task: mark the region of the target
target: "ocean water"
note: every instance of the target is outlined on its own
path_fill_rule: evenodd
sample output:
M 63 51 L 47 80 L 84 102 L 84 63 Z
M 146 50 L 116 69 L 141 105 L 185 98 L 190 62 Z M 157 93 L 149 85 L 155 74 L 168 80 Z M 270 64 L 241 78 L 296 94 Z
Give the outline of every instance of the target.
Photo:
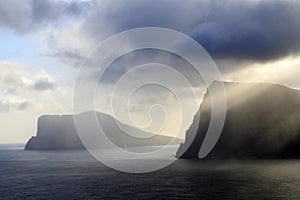
M 300 160 L 236 160 L 210 161 L 178 160 L 168 167 L 158 171 L 144 174 L 130 174 L 121 172 L 108 168 L 91 157 L 87 152 L 81 151 L 65 151 L 49 152 L 27 151 L 22 151 L 23 145 L 0 145 L 0 199 L 300 199 Z

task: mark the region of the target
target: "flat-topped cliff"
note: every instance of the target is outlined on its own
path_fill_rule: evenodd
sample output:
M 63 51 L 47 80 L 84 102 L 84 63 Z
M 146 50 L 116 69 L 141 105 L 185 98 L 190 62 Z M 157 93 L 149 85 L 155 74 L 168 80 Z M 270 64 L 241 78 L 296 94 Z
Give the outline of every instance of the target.
M 47 115 L 39 117 L 37 125 L 37 135 L 29 140 L 25 146 L 25 150 L 66 150 L 85 149 L 85 148 L 77 132 L 74 120 L 73 115 Z M 131 126 L 125 125 L 106 114 L 91 111 L 76 115 L 83 120 L 86 128 L 85 132 L 97 132 L 97 127 L 89 120 L 95 116 L 101 124 L 102 129 L 105 133 L 107 138 L 109 138 L 111 142 L 118 146 L 123 147 L 153 146 L 156 145 L 165 145 L 172 141 L 172 137 L 157 135 L 152 136 L 152 134 Z M 97 144 L 97 147 L 106 148 L 104 144 L 102 145 L 100 140 L 100 144 Z M 173 142 L 179 144 L 181 140 L 175 138 Z M 139 136 L 138 139 L 129 135 Z M 120 127 L 127 132 L 126 133 L 120 129 Z M 146 138 L 148 136 L 152 137 Z

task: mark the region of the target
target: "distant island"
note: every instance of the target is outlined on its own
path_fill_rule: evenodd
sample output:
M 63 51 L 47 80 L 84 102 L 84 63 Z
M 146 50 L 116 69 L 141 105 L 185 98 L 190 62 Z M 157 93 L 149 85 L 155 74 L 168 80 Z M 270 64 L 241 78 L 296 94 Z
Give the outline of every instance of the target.
M 38 118 L 37 136 L 31 138 L 27 143 L 24 150 L 79 150 L 86 149 L 81 140 L 77 132 L 74 120 L 72 115 L 45 115 Z M 120 147 L 135 147 L 148 146 L 165 145 L 169 143 L 173 140 L 173 143 L 181 144 L 181 140 L 179 139 L 161 135 L 155 135 L 148 138 L 142 138 L 148 136 L 153 135 L 131 126 L 126 125 L 106 114 L 98 112 L 91 111 L 82 113 L 77 116 L 85 120 L 86 130 L 92 132 L 98 130 L 94 125 L 90 123 L 90 118 L 96 116 L 98 120 L 101 124 L 102 128 L 111 142 Z M 127 134 L 128 133 L 133 134 L 142 137 L 140 138 L 135 138 Z M 121 125 L 127 133 L 122 131 L 117 124 Z M 100 148 L 106 148 L 106 146 L 98 144 Z
M 216 145 L 206 158 L 287 158 L 300 157 L 300 91 L 280 85 L 267 83 L 242 83 L 224 82 L 225 92 L 226 90 L 227 110 L 224 127 L 221 136 Z M 186 141 L 190 141 L 194 136 L 195 138 L 189 147 L 186 142 L 181 145 L 177 153 L 177 157 L 184 158 L 198 158 L 199 151 L 209 125 L 211 114 L 210 94 L 207 92 L 204 97 L 199 110 L 194 119 L 193 126 L 200 115 L 199 127 L 196 135 L 193 136 L 190 130 L 187 131 L 186 137 Z M 211 84 L 218 84 L 221 82 L 215 82 Z

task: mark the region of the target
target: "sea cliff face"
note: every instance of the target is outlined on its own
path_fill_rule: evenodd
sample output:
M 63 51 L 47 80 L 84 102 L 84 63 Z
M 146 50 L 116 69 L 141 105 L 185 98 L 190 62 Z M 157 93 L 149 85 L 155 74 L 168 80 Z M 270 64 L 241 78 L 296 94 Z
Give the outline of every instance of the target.
M 84 147 L 76 131 L 75 124 L 72 115 L 59 116 L 59 115 L 47 115 L 39 117 L 37 124 L 37 136 L 31 138 L 27 143 L 24 150 L 53 150 L 74 149 L 83 149 Z
M 245 158 L 252 157 L 259 158 L 300 157 L 300 91 L 288 88 L 281 85 L 265 83 L 236 83 L 224 82 L 226 97 L 227 112 L 223 130 L 217 143 L 213 149 L 206 158 L 216 157 L 223 158 L 233 157 L 231 158 Z M 192 135 L 191 130 L 187 131 L 185 143 L 181 144 L 176 157 L 185 158 L 198 158 L 198 154 L 210 122 L 211 112 L 211 99 L 208 91 L 203 100 L 191 126 L 198 122 L 199 126 L 196 135 Z M 194 139 L 191 143 L 192 137 Z
M 24 150 L 68 150 L 85 149 L 85 148 L 77 132 L 74 120 L 73 115 L 45 115 L 38 118 L 37 136 L 31 138 L 27 143 Z M 156 135 L 152 136 L 152 134 L 124 124 L 114 119 L 110 116 L 102 113 L 92 111 L 79 114 L 77 117 L 83 120 L 85 127 L 85 131 L 90 133 L 97 132 L 98 128 L 92 123 L 90 119 L 96 116 L 101 125 L 103 130 L 112 143 L 121 147 L 135 147 L 144 146 L 165 145 L 171 142 L 179 144 L 181 142 L 179 139 L 160 135 Z M 99 142 L 95 148 L 107 148 L 104 143 Z M 139 136 L 139 138 L 131 137 L 127 132 L 135 136 Z M 123 131 L 119 128 L 122 127 L 126 132 Z M 150 136 L 150 138 L 144 138 Z

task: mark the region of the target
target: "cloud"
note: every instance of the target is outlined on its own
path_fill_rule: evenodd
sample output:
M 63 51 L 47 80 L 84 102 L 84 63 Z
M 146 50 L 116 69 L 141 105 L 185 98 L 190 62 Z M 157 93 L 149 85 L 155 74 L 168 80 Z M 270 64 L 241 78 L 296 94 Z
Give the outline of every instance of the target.
M 6 112 L 10 110 L 10 104 L 6 102 L 5 102 L 2 100 L 0 100 L 0 112 Z
M 89 7 L 89 12 L 80 19 L 66 26 L 48 28 L 42 32 L 44 39 L 48 41 L 49 48 L 45 54 L 64 62 L 71 66 L 78 67 L 83 59 L 92 48 L 105 39 L 113 34 L 133 28 L 155 26 L 169 28 L 183 32 L 190 36 L 200 43 L 217 62 L 220 60 L 237 60 L 241 62 L 264 62 L 273 61 L 285 57 L 299 54 L 300 38 L 300 2 L 294 1 L 279 1 L 275 0 L 263 1 L 211 0 L 198 1 L 192 0 L 183 1 L 175 0 L 164 0 L 157 2 L 146 0 L 141 1 L 137 0 L 133 0 L 129 2 L 119 1 L 100 1 L 92 0 L 86 3 Z M 235 65 L 230 67 L 230 70 L 240 69 L 243 66 L 236 62 Z M 223 64 L 218 66 L 222 68 Z
M 63 1 L 43 0 L 44 1 L 36 0 L 31 0 L 30 4 L 32 8 L 32 19 L 36 22 L 43 22 L 51 20 L 55 20 L 58 18 L 62 16 L 80 16 L 88 7 L 88 3 L 84 2 L 79 2 L 73 1 L 69 3 Z
M 205 1 L 200 1 L 188 0 L 183 2 L 178 0 L 166 0 L 155 2 L 148 0 L 143 1 L 133 0 L 129 2 L 119 1 L 114 2 L 108 1 L 92 1 L 92 9 L 82 25 L 82 29 L 86 31 L 88 37 L 90 37 L 99 42 L 115 33 L 134 28 L 154 26 L 157 27 L 164 27 L 186 32 L 190 31 L 200 18 L 203 18 L 207 12 L 204 6 L 209 2 Z
M 133 28 L 153 26 L 170 28 L 188 34 L 204 46 L 207 51 L 216 59 L 231 59 L 252 60 L 262 62 L 297 54 L 299 53 L 300 37 L 300 1 L 279 1 L 275 0 L 265 1 L 209 0 L 199 1 L 189 0 L 185 1 L 175 0 L 163 0 L 159 2 L 133 0 L 129 2 L 119 1 L 99 1 L 95 0 L 85 1 L 71 1 L 31 0 L 18 1 L 0 2 L 0 27 L 14 30 L 18 32 L 28 32 L 40 27 L 47 29 L 49 23 L 53 24 L 54 29 L 48 33 L 50 37 L 55 37 L 59 42 L 72 38 L 73 42 L 68 42 L 67 46 L 61 46 L 66 49 L 53 50 L 53 45 L 51 41 L 52 52 L 50 54 L 59 57 L 65 56 L 75 60 L 87 53 L 85 49 L 80 49 L 84 52 L 79 52 L 74 45 L 80 41 L 93 41 L 95 45 L 115 33 Z M 66 23 L 65 17 L 74 18 L 74 23 Z M 86 48 L 91 48 L 90 43 L 86 42 Z M 67 31 L 68 27 L 74 31 Z M 65 26 L 56 26 L 63 23 Z M 73 24 L 77 26 L 75 31 Z
M 18 110 L 25 110 L 30 107 L 30 103 L 26 101 L 19 103 L 17 107 Z
M 61 113 L 72 113 L 72 96 L 73 88 L 64 82 L 61 82 L 58 76 L 51 74 L 44 70 L 35 71 L 29 66 L 9 61 L 5 61 L 1 60 L 0 65 L 0 112 L 5 112 L 5 114 L 16 111 L 25 111 L 28 113 L 52 114 Z
M 22 90 L 24 86 L 24 81 L 23 83 L 22 77 L 19 76 L 19 74 L 13 73 L 12 73 L 4 76 L 3 79 L 2 84 L 3 82 L 3 88 L 5 93 L 19 93 L 21 89 Z
M 220 58 L 247 59 L 257 61 L 265 61 L 272 60 L 299 53 L 300 37 L 300 21 L 298 20 L 300 16 L 300 2 L 284 1 L 221 1 L 215 2 L 212 10 L 204 23 L 198 24 L 190 34 L 194 38 L 205 47 L 212 56 L 216 58 Z
M 34 83 L 33 87 L 34 89 L 40 91 L 47 90 L 51 90 L 55 88 L 55 84 L 48 79 L 46 78 L 38 80 Z
M 65 100 L 60 100 L 61 96 L 70 95 L 72 93 L 64 94 L 61 93 L 64 92 L 64 88 L 58 87 L 53 76 L 42 70 L 37 72 L 33 72 L 29 73 L 28 66 L 18 64 L 13 62 L 5 61 L 0 61 L 0 66 L 1 70 L 0 77 L 0 111 L 16 111 L 32 109 L 33 110 L 43 110 L 50 106 L 46 104 L 52 101 L 52 102 L 57 101 L 57 103 L 51 103 L 56 105 L 52 107 L 52 110 L 59 107 L 58 104 L 62 104 L 60 106 L 60 110 Z
M 225 58 L 246 59 L 264 61 L 299 53 L 300 37 L 300 2 L 290 1 L 238 1 L 234 0 L 204 1 L 174 1 L 164 0 L 156 3 L 148 0 L 144 1 L 132 1 L 129 3 L 120 3 L 116 7 L 107 2 L 107 10 L 95 8 L 103 7 L 102 4 L 95 7 L 93 14 L 86 22 L 85 27 L 92 37 L 99 39 L 105 31 L 114 32 L 118 32 L 133 28 L 149 26 L 156 26 L 169 28 L 184 32 L 192 37 L 205 47 L 208 52 L 215 58 Z
M 85 56 L 78 50 L 76 48 L 72 49 L 65 47 L 67 48 L 64 48 L 60 49 L 55 52 L 46 53 L 40 54 L 47 57 L 59 59 L 61 62 L 65 63 L 69 66 L 73 66 L 76 68 L 78 68 L 82 63 L 85 58 Z
M 0 112 L 18 111 L 26 110 L 27 109 L 31 107 L 31 103 L 25 100 L 20 100 L 13 98 L 3 98 L 1 99 L 0 100 Z
M 115 83 L 130 70 L 133 70 L 129 73 L 134 75 L 132 81 L 135 81 L 141 77 L 145 73 L 149 74 L 148 78 L 151 78 L 150 74 L 155 75 L 154 73 L 151 73 L 151 69 L 139 70 L 135 70 L 134 68 L 145 64 L 152 63 L 157 63 L 171 67 L 179 73 L 184 76 L 191 81 L 191 84 L 195 86 L 200 84 L 202 79 L 200 75 L 195 70 L 192 65 L 178 56 L 174 54 L 170 53 L 166 51 L 153 49 L 143 49 L 131 52 L 121 56 L 112 63 L 109 66 L 103 74 L 100 80 L 102 84 L 103 83 L 108 83 L 113 84 Z M 88 72 L 87 79 L 98 81 L 101 63 L 97 63 L 97 59 L 100 55 L 96 52 L 88 58 L 94 61 L 95 64 L 88 64 L 92 62 L 91 61 L 83 66 L 87 68 Z M 165 77 L 169 74 L 160 74 L 156 76 L 161 76 Z M 112 48 L 113 52 L 117 51 L 117 47 Z M 174 81 L 174 85 L 177 83 Z M 160 72 L 163 73 L 163 71 Z
M 56 89 L 55 81 L 52 76 L 44 71 L 43 70 L 33 74 L 29 74 L 25 72 L 27 67 L 16 63 L 5 61 L 0 61 L 1 72 L 0 77 L 0 85 L 2 90 L 5 95 L 23 95 L 37 91 L 38 92 L 47 91 Z
M 62 19 L 64 17 L 74 17 L 78 18 L 86 12 L 89 7 L 88 2 L 73 1 L 69 2 L 56 0 L 52 1 L 53 0 L 24 0 L 20 1 L 16 0 L 9 1 L 0 1 L 0 28 L 9 29 L 13 30 L 20 33 L 30 32 L 40 27 L 45 26 L 52 22 L 58 24 L 58 19 Z

